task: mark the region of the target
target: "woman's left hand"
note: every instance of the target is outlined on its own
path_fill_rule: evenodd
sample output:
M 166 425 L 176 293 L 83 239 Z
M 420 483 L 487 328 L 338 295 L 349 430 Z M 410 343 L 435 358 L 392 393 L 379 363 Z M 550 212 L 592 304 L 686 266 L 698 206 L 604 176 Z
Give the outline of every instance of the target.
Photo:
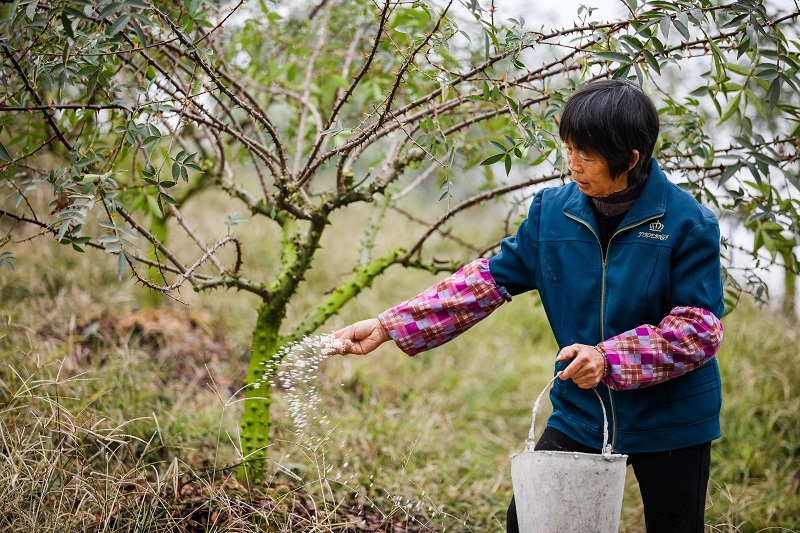
M 556 360 L 562 362 L 574 359 L 560 374 L 560 379 L 565 380 L 571 378 L 580 388 L 589 389 L 595 387 L 601 380 L 605 374 L 606 362 L 604 356 L 593 346 L 581 344 L 573 344 L 562 349 L 559 353 Z

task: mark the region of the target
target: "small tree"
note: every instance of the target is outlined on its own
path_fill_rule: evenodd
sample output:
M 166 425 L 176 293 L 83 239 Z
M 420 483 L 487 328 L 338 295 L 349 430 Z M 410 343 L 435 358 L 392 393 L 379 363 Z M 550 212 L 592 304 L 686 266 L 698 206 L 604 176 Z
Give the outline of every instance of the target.
M 665 124 L 658 156 L 667 169 L 701 200 L 755 230 L 754 255 L 762 248 L 796 262 L 798 105 L 797 5 L 773 8 L 750 0 L 722 4 L 708 0 L 626 0 L 627 16 L 613 22 L 595 20 L 596 14 L 583 6 L 577 13 L 577 22 L 553 29 L 534 27 L 521 18 L 497 21 L 495 11 L 474 0 L 444 3 L 322 0 L 290 14 L 280 1 L 212 3 L 203 0 L 18 0 L 1 5 L 0 78 L 0 167 L 4 192 L 0 216 L 6 222 L 0 264 L 13 264 L 12 229 L 30 228 L 65 245 L 101 250 L 117 260 L 120 277 L 130 274 L 140 283 L 160 292 L 191 284 L 198 292 L 216 288 L 237 289 L 259 296 L 242 425 L 243 452 L 251 475 L 263 474 L 270 426 L 270 380 L 279 346 L 315 331 L 393 264 L 435 272 L 452 271 L 464 256 L 490 255 L 504 234 L 512 232 L 519 206 L 542 186 L 561 183 L 566 169 L 557 136 L 556 115 L 569 95 L 579 84 L 602 77 L 634 78 L 658 101 Z M 298 323 L 284 324 L 288 309 L 312 264 L 333 213 L 366 202 L 376 211 L 372 223 L 363 229 L 362 252 L 351 267 L 352 274 L 329 290 L 329 296 Z M 268 279 L 253 279 L 253 268 L 242 259 L 243 239 L 237 237 L 238 214 L 214 235 L 201 235 L 182 204 L 194 190 L 218 190 L 252 216 L 251 224 L 276 225 L 282 236 L 276 252 L 281 267 Z M 508 213 L 506 228 L 481 243 L 458 235 L 448 224 L 477 206 L 494 202 Z M 389 211 L 419 223 L 419 232 L 380 254 L 374 245 L 383 230 L 382 213 Z M 183 256 L 168 242 L 160 224 L 168 216 L 175 221 L 169 241 L 196 244 L 197 253 Z M 466 253 L 434 259 L 431 241 L 444 238 Z M 233 247 L 233 258 L 224 262 L 216 252 Z M 745 287 L 731 279 L 731 297 Z M 353 235 L 341 237 L 349 247 Z

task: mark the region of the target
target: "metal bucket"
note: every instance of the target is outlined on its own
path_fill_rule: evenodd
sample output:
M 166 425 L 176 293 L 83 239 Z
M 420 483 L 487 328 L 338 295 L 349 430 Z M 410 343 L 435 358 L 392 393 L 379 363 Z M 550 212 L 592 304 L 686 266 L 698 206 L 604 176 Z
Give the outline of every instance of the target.
M 599 454 L 555 451 L 534 451 L 534 425 L 541 398 L 558 376 L 557 374 L 538 396 L 532 410 L 532 423 L 524 451 L 511 457 L 511 473 L 520 533 L 551 533 L 555 531 L 590 533 L 618 533 L 620 516 L 625 483 L 627 455 L 613 454 L 608 443 L 608 424 L 605 408 L 599 394 L 595 391 L 603 411 L 604 427 L 603 451 Z

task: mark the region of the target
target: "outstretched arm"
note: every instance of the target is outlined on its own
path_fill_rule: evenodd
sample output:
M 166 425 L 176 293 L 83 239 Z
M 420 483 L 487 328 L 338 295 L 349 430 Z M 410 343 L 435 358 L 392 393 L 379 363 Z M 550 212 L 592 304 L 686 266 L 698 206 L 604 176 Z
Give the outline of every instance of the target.
M 361 321 L 335 332 L 332 336 L 342 342 L 338 353 L 366 354 L 388 340 L 394 340 L 399 348 L 410 356 L 445 343 L 459 335 L 487 316 L 510 298 L 505 290 L 497 285 L 490 274 L 487 259 L 478 259 L 465 266 L 452 275 L 438 282 L 422 293 L 381 313 L 378 318 Z

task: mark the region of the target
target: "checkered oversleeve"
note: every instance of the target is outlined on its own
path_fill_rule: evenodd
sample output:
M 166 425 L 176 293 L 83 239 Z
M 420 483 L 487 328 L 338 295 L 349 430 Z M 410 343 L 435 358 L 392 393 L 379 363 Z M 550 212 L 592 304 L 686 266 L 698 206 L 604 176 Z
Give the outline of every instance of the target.
M 496 284 L 489 271 L 488 260 L 478 259 L 465 266 L 450 276 L 440 281 L 417 296 L 387 310 L 379 315 L 379 320 L 388 330 L 392 338 L 405 353 L 412 355 L 439 346 L 459 335 L 487 316 L 510 298 L 504 290 Z

